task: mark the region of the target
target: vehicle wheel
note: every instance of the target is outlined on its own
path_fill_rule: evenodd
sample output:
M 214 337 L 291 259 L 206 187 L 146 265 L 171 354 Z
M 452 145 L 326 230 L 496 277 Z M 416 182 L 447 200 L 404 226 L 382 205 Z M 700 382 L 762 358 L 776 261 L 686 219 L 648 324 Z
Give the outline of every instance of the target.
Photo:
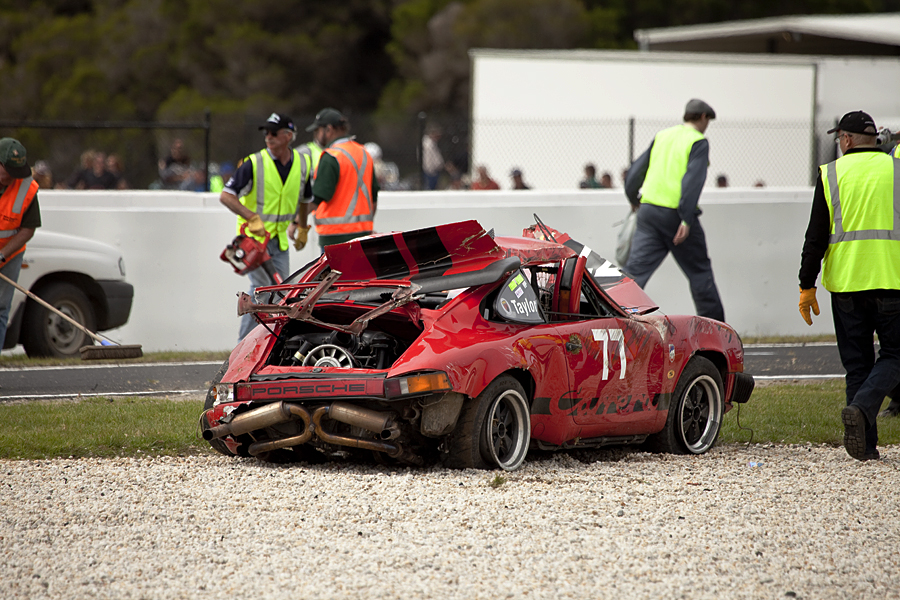
M 213 390 L 216 384 L 220 383 L 230 363 L 227 358 L 220 367 L 213 377 L 206 396 L 204 407 L 204 412 L 201 416 L 201 429 L 208 428 L 209 424 L 205 415 L 205 411 L 213 407 L 215 397 Z M 234 456 L 228 449 L 224 442 L 219 439 L 213 439 L 208 442 L 214 450 L 227 456 Z
M 464 405 L 457 427 L 448 437 L 449 453 L 446 460 L 447 466 L 453 468 L 471 468 L 515 470 L 524 462 L 530 443 L 530 417 L 529 406 L 524 389 L 518 381 L 509 376 L 501 376 L 495 380 L 475 399 Z
M 712 362 L 702 357 L 694 356 L 683 371 L 672 397 L 665 426 L 662 431 L 649 437 L 648 444 L 655 451 L 679 454 L 701 454 L 713 447 L 719 434 L 724 413 L 723 386 L 721 375 Z
M 21 337 L 26 354 L 30 357 L 56 357 L 65 358 L 78 356 L 80 347 L 93 344 L 92 338 L 57 314 L 29 299 L 23 319 Z M 38 296 L 92 332 L 96 327 L 96 317 L 92 306 L 86 294 L 80 288 L 68 283 L 56 282 L 40 290 Z

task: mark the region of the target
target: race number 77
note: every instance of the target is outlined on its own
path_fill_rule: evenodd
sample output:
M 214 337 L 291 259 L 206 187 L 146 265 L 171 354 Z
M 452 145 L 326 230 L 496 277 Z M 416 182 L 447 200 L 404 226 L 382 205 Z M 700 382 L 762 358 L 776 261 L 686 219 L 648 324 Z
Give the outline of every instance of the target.
M 619 353 L 621 366 L 620 379 L 624 379 L 626 375 L 626 370 L 627 362 L 626 357 L 623 331 L 620 329 L 592 329 L 594 341 L 603 341 L 603 364 L 602 379 L 605 380 L 609 378 L 609 345 L 610 341 L 619 341 Z

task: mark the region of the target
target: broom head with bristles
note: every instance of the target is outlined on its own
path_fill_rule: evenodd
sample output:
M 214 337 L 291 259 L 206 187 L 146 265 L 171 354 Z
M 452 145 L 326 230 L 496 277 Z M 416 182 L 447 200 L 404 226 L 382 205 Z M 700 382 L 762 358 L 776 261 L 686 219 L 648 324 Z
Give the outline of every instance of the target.
M 91 345 L 80 347 L 81 360 L 118 359 L 124 359 L 139 358 L 143 356 L 141 345 L 114 345 Z

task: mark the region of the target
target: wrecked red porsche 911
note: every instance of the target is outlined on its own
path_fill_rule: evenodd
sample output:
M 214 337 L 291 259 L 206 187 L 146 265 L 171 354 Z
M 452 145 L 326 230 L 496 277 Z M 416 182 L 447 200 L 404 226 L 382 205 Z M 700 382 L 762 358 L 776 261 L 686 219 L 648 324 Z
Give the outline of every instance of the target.
M 254 299 L 242 293 L 238 313 L 253 313 L 261 324 L 235 348 L 214 378 L 201 419 L 202 436 L 220 453 L 278 461 L 318 461 L 341 457 L 376 458 L 398 464 L 440 463 L 453 468 L 519 468 L 530 448 L 559 449 L 645 443 L 654 450 L 676 453 L 703 453 L 715 445 L 725 412 L 750 398 L 754 379 L 743 372 L 743 348 L 738 334 L 727 324 L 701 317 L 653 315 L 657 307 L 633 281 L 611 263 L 567 236 L 540 224 L 526 229 L 521 237 L 495 237 L 474 220 L 414 231 L 377 235 L 325 248 L 325 253 L 283 283 L 258 289 Z

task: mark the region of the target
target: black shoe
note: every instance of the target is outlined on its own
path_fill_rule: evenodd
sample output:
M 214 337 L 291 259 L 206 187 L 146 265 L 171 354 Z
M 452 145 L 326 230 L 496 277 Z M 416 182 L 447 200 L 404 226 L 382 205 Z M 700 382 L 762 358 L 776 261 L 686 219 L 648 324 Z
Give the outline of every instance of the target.
M 900 415 L 900 402 L 892 399 L 892 400 L 889 404 L 885 409 L 878 413 L 878 417 L 884 418 L 891 417 L 895 417 Z
M 841 416 L 845 429 L 844 438 L 843 442 L 846 450 L 850 456 L 858 460 L 866 460 L 865 435 L 865 417 L 857 406 L 851 405 L 846 407 L 842 411 Z
M 865 461 L 874 460 L 880 460 L 880 452 L 876 449 L 871 452 L 866 453 L 861 460 Z

